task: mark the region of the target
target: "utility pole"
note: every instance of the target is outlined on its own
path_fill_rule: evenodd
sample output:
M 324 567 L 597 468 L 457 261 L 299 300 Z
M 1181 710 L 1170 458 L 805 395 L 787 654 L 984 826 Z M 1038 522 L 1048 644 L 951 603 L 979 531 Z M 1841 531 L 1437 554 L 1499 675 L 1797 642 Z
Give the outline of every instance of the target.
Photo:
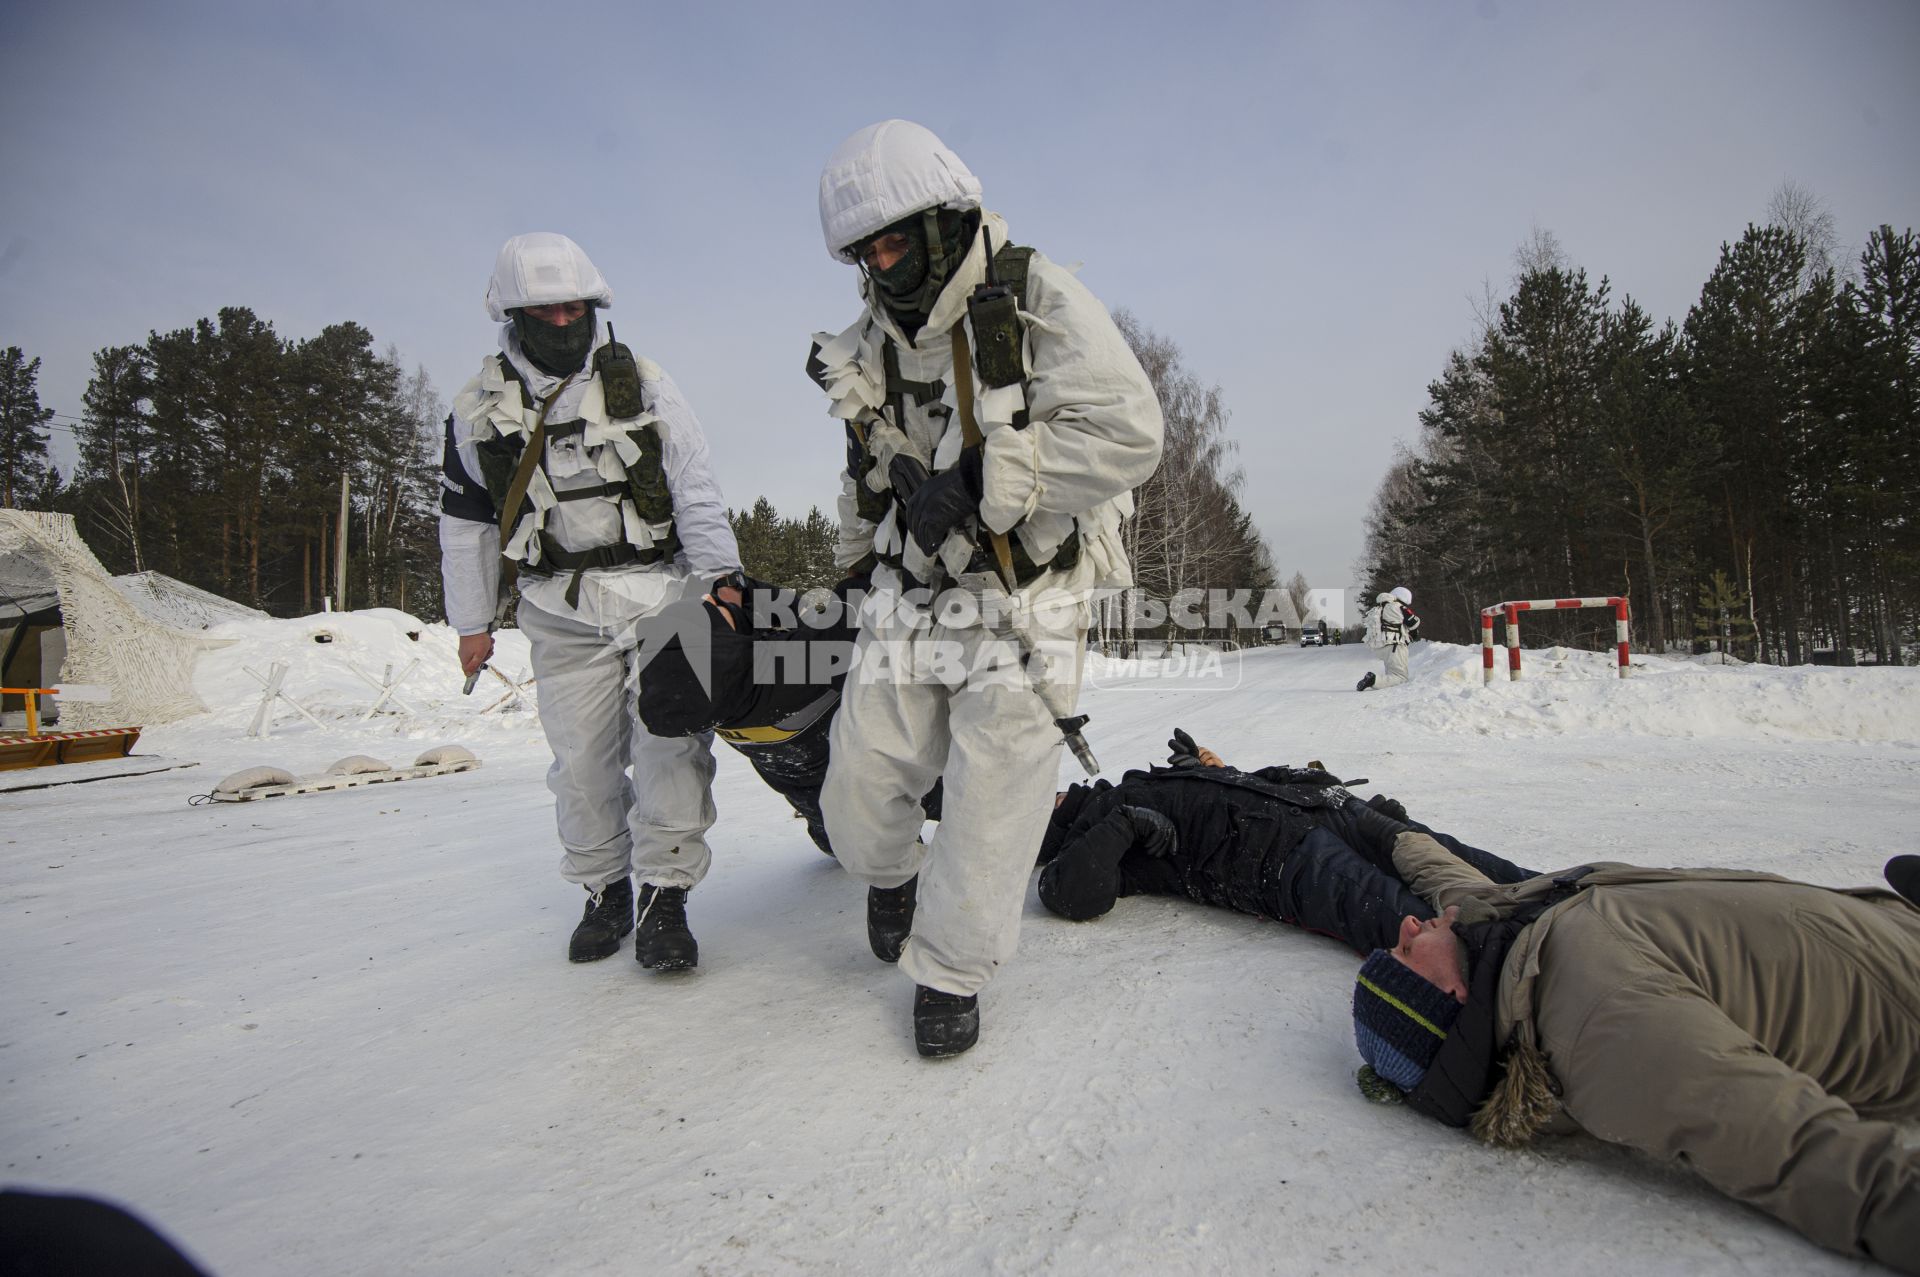
M 342 611 L 346 610 L 349 498 L 348 471 L 343 469 L 341 477 L 340 512 L 337 526 L 336 549 L 336 606 Z

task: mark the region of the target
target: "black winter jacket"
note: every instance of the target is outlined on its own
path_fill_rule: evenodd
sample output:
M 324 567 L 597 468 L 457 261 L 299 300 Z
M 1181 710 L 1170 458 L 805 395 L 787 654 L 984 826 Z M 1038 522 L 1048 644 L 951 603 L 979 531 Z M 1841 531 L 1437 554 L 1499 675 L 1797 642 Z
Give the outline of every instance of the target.
M 819 800 L 829 761 L 830 730 L 858 631 L 844 588 L 831 625 L 754 627 L 751 604 L 727 609 L 712 603 L 702 604 L 709 630 L 709 679 L 702 685 L 678 635 L 666 642 L 641 671 L 638 714 L 647 730 L 659 736 L 678 737 L 713 731 L 749 761 L 766 784 L 785 798 L 820 850 L 832 855 Z M 930 819 L 939 819 L 941 787 L 938 781 L 921 802 Z M 747 578 L 746 591 L 778 593 L 779 587 Z
M 1118 897 L 1139 894 L 1178 895 L 1207 904 L 1284 921 L 1340 939 L 1361 952 L 1394 945 L 1402 916 L 1433 917 L 1433 908 L 1406 888 L 1392 870 L 1391 849 L 1371 847 L 1342 808 L 1347 799 L 1334 776 L 1305 769 L 1271 767 L 1248 773 L 1229 768 L 1156 769 L 1126 773 L 1119 785 L 1075 786 L 1057 809 L 1041 851 L 1040 898 L 1053 913 L 1075 920 L 1093 919 L 1109 911 Z M 1168 818 L 1178 845 L 1158 856 L 1146 852 L 1128 808 L 1146 808 Z M 1506 861 L 1444 835 L 1433 835 L 1496 881 L 1512 881 L 1528 875 Z

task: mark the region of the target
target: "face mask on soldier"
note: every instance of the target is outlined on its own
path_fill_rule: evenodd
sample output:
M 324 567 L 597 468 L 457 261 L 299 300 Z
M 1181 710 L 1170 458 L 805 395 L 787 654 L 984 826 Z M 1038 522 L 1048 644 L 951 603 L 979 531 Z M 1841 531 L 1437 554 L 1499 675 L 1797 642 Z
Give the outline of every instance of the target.
M 978 223 L 977 213 L 953 210 L 923 210 L 890 225 L 853 250 L 882 300 L 897 314 L 928 314 L 971 240 Z
M 522 350 L 534 366 L 549 375 L 564 376 L 581 370 L 593 346 L 596 321 L 594 307 L 581 302 L 515 309 L 512 314 L 515 331 Z M 552 321 L 566 316 L 577 307 L 579 311 L 562 324 Z

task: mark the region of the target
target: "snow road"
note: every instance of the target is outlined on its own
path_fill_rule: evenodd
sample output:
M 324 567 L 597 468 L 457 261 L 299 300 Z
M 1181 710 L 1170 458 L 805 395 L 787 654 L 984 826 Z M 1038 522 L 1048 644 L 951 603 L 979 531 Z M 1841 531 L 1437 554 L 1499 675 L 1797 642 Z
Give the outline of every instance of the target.
M 1282 926 L 1169 900 L 1129 899 L 1099 923 L 1068 925 L 1029 902 L 1020 956 L 983 995 L 981 1046 L 954 1061 L 921 1062 L 909 1040 L 910 984 L 866 953 L 862 895 L 735 755 L 721 748 L 714 871 L 689 902 L 702 965 L 688 976 L 653 976 L 624 955 L 579 967 L 563 959 L 582 896 L 556 876 L 544 743 L 532 714 L 460 696 L 446 630 L 378 612 L 224 626 L 236 645 L 202 659 L 198 689 L 216 712 L 145 735 L 138 752 L 201 763 L 197 769 L 0 795 L 1 1161 L 8 1184 L 89 1191 L 132 1205 L 218 1273 L 1345 1273 L 1418 1263 L 1437 1273 L 1526 1270 L 1721 1274 L 1862 1271 L 1680 1173 L 1583 1137 L 1504 1153 L 1358 1095 L 1348 1006 L 1355 958 L 1333 943 Z M 1088 734 L 1110 775 L 1158 759 L 1175 725 L 1246 765 L 1314 759 L 1402 799 L 1418 818 L 1543 869 L 1594 858 L 1759 868 L 1832 884 L 1868 883 L 1920 825 L 1920 671 L 1726 669 L 1652 660 L 1624 684 L 1604 677 L 1604 657 L 1529 653 L 1529 683 L 1480 689 L 1476 650 L 1420 643 L 1410 687 L 1356 697 L 1364 648 L 1266 649 L 1245 654 L 1234 692 L 1096 663 Z M 306 776 L 353 752 L 404 762 L 441 741 L 463 742 L 486 761 L 472 774 L 250 804 L 188 807 L 227 771 L 270 761 Z M 282 712 L 272 740 L 243 737 L 258 692 L 239 666 L 290 661 L 288 687 L 329 729 Z M 402 693 L 419 713 L 357 722 L 374 695 L 340 663 L 397 667 L 427 658 Z M 526 665 L 507 636 L 502 668 Z

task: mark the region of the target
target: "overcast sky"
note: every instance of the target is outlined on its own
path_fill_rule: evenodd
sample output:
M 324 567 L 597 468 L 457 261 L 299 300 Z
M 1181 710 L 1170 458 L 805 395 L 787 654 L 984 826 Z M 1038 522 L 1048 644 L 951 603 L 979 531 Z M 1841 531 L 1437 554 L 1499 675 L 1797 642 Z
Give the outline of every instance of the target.
M 898 115 L 934 128 L 974 169 L 1015 238 L 1071 265 L 1099 297 L 1180 343 L 1191 371 L 1224 391 L 1253 510 L 1284 573 L 1342 585 L 1361 547 L 1361 517 L 1397 440 L 1412 439 L 1427 384 L 1472 330 L 1474 300 L 1511 282 L 1514 250 L 1538 228 L 1552 232 L 1571 259 L 1662 317 L 1682 318 L 1719 253 L 1790 179 L 1825 201 L 1848 256 L 1875 225 L 1920 226 L 1920 4 L 1912 2 L 1616 4 L 1446 0 L 1396 4 L 919 4 L 864 8 L 778 4 L 87 3 L 8 0 L 0 20 L 0 343 L 42 357 L 42 403 L 77 417 L 93 351 L 246 304 L 294 340 L 353 319 L 427 369 L 447 400 L 495 343 L 480 300 L 499 243 L 526 229 L 560 230 L 580 241 L 613 285 L 619 337 L 672 371 L 704 420 L 729 502 L 830 508 L 843 442 L 802 368 L 811 332 L 842 329 L 856 314 L 855 275 L 826 256 L 815 211 L 818 168 L 838 141 L 867 122 Z

